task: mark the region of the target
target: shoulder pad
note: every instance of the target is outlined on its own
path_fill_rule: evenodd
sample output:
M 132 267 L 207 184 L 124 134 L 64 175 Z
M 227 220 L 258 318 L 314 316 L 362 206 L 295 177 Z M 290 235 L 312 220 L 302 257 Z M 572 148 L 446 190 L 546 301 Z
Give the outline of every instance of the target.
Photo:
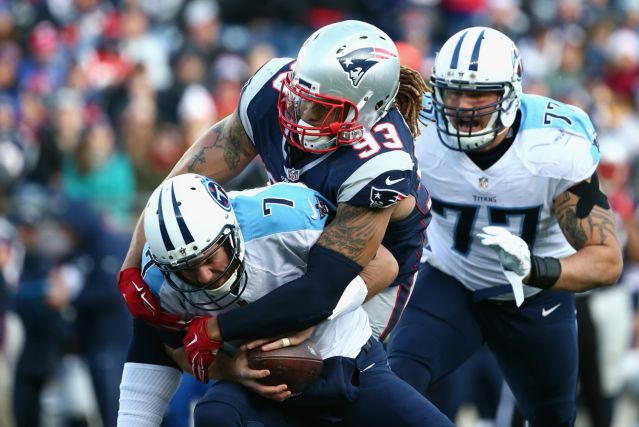
M 522 118 L 520 130 L 541 129 L 562 129 L 570 133 L 580 135 L 589 142 L 593 143 L 596 137 L 595 129 L 588 115 L 581 108 L 545 97 L 536 95 L 524 94 L 521 99 L 521 106 Z
M 564 129 L 530 129 L 519 132 L 520 141 L 514 145 L 522 161 L 532 173 L 542 176 L 576 182 L 589 178 L 595 172 L 599 159 L 599 152 L 596 144 L 586 139 L 583 134 L 573 133 Z
M 424 155 L 440 157 L 452 150 L 445 147 L 441 142 L 435 123 L 432 123 L 420 121 L 419 128 L 420 134 L 415 138 L 416 151 L 419 159 L 425 158 Z M 431 160 L 429 156 L 429 160 Z
M 235 192 L 230 194 L 233 207 L 246 242 L 274 234 L 303 230 L 321 230 L 334 207 L 323 197 L 315 191 L 303 185 L 292 183 L 282 183 L 265 187 Z
M 380 178 L 386 187 L 393 187 L 389 190 L 393 195 L 400 194 L 405 197 L 411 190 L 411 174 L 415 163 L 408 152 L 401 150 L 395 150 L 382 153 L 370 158 L 352 173 L 341 185 L 337 197 L 338 203 L 345 203 L 377 207 L 372 205 L 373 201 L 370 195 L 374 188 L 382 189 Z M 383 207 L 389 206 L 400 200 L 400 198 L 391 203 L 385 203 Z
M 247 81 L 242 89 L 238 106 L 238 112 L 244 128 L 252 141 L 254 141 L 252 127 L 250 122 L 248 109 L 251 102 L 266 85 L 270 86 L 274 89 L 279 91 L 281 82 L 280 78 L 283 78 L 283 68 L 287 70 L 294 60 L 293 58 L 275 58 L 270 60 L 266 63 Z
M 292 64 L 294 59 L 285 57 L 286 58 L 275 58 L 270 60 L 260 67 L 250 79 L 245 83 L 242 94 L 242 99 L 246 96 L 253 97 L 249 95 L 256 93 L 269 81 L 287 65 Z
M 427 121 L 434 122 L 436 121 L 435 110 L 434 106 L 432 102 L 432 93 L 428 92 L 423 95 L 422 101 L 422 108 L 420 112 L 420 118 Z
M 153 294 L 158 298 L 160 294 L 160 290 L 165 279 L 162 273 L 152 260 L 150 256 L 149 245 L 145 243 L 142 254 L 141 269 L 141 273 L 144 280 L 151 290 Z
M 526 94 L 522 96 L 521 109 L 523 115 L 518 137 L 519 143 L 515 144 L 522 160 L 531 172 L 544 176 L 576 182 L 586 179 L 594 173 L 600 158 L 594 127 L 588 115 L 581 109 L 546 97 Z

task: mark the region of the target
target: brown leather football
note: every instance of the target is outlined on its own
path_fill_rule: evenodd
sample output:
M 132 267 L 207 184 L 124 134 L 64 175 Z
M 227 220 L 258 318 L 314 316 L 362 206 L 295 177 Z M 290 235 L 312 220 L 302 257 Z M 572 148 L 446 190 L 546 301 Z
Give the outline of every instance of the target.
M 323 361 L 319 351 L 311 340 L 307 340 L 296 346 L 286 347 L 270 351 L 263 351 L 258 348 L 250 350 L 248 356 L 248 363 L 250 368 L 255 369 L 269 369 L 270 375 L 260 380 L 261 383 L 267 385 L 274 385 L 287 384 L 289 389 L 294 394 L 300 393 L 319 377 L 323 366 Z

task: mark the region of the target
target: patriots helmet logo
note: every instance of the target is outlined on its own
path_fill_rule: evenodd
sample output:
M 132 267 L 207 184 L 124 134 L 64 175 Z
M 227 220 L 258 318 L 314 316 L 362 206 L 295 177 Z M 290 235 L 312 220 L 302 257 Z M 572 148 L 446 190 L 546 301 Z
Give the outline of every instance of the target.
M 365 74 L 371 67 L 380 62 L 398 56 L 394 53 L 384 49 L 376 48 L 370 48 L 363 48 L 357 49 L 337 58 L 342 68 L 349 76 L 351 83 L 356 88 Z

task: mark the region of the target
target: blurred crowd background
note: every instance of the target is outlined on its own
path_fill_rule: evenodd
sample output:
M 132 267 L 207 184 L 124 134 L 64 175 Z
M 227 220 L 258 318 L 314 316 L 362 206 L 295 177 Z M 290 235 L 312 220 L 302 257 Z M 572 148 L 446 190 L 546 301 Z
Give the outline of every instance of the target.
M 486 24 L 507 34 L 518 44 L 524 62 L 524 91 L 549 96 L 578 106 L 589 113 L 598 131 L 602 157 L 600 176 L 619 219 L 618 225 L 627 253 L 626 271 L 618 288 L 581 296 L 580 338 L 584 355 L 579 422 L 583 426 L 639 427 L 639 416 L 631 410 L 639 405 L 639 323 L 637 312 L 639 243 L 636 207 L 639 178 L 639 0 L 85 0 L 0 0 L 0 427 L 69 426 L 114 426 L 117 412 L 118 385 L 130 335 L 130 318 L 116 288 L 115 277 L 128 245 L 131 230 L 150 193 L 203 130 L 235 109 L 243 83 L 272 56 L 295 56 L 302 42 L 313 30 L 328 23 L 351 18 L 375 23 L 397 41 L 402 63 L 420 71 L 427 81 L 435 54 L 445 39 L 463 27 Z M 472 404 L 475 425 L 497 425 L 497 403 L 505 393 L 497 370 L 485 385 L 477 373 L 495 365 L 483 356 L 436 389 L 434 396 L 452 417 Z M 187 426 L 190 397 L 202 391 L 184 390 L 167 417 L 166 426 Z M 257 186 L 267 181 L 259 161 L 229 185 L 229 189 Z M 617 410 L 625 400 L 630 411 Z

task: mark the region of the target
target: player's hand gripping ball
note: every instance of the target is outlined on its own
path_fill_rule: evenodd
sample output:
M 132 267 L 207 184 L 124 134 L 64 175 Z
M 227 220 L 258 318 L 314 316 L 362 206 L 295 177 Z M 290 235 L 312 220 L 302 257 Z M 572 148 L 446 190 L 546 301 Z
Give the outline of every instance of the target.
M 249 351 L 248 358 L 248 364 L 251 369 L 269 369 L 270 375 L 260 380 L 263 385 L 275 385 L 286 384 L 293 395 L 301 393 L 320 376 L 323 365 L 323 361 L 320 353 L 312 341 L 307 340 L 295 346 L 291 346 L 269 351 L 263 351 L 258 347 Z

